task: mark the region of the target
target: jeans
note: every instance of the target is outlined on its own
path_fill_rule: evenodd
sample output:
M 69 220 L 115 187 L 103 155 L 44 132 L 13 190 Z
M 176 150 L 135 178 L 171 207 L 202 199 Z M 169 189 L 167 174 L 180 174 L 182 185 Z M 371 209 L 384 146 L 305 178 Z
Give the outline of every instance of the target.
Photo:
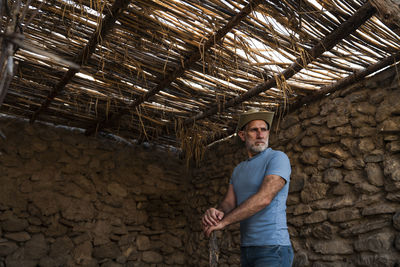
M 293 250 L 291 246 L 269 245 L 264 246 L 257 246 L 241 247 L 241 266 L 244 267 L 290 267 L 293 262 L 294 254 Z

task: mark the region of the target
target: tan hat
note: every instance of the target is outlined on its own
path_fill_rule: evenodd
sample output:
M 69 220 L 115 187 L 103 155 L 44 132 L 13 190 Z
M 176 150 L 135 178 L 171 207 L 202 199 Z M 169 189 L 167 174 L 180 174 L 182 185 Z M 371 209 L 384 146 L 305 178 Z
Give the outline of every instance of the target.
M 245 125 L 251 121 L 256 120 L 264 120 L 268 125 L 270 130 L 274 116 L 274 112 L 267 111 L 251 110 L 240 114 L 236 130 L 236 132 L 239 132 Z

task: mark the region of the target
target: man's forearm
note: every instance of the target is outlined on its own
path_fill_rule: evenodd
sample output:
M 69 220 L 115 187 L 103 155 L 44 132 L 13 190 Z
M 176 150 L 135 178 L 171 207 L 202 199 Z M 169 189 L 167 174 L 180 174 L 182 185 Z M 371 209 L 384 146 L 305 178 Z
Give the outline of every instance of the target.
M 250 217 L 267 206 L 263 200 L 262 201 L 261 196 L 257 195 L 254 195 L 251 197 L 236 208 L 233 208 L 226 213 L 222 221 L 220 222 L 222 223 L 226 226 L 243 220 Z
M 217 209 L 223 211 L 225 215 L 232 211 L 235 207 L 225 202 L 221 202 L 217 207 Z

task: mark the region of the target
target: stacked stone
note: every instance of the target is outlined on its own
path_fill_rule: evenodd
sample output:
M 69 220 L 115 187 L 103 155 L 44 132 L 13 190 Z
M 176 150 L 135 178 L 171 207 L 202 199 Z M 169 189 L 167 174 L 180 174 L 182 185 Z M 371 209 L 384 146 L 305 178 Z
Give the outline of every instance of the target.
M 400 88 L 396 71 L 390 70 L 381 74 L 333 94 L 323 100 L 308 105 L 297 112 L 286 117 L 279 123 L 280 130 L 272 129 L 270 143 L 273 148 L 287 153 L 291 161 L 292 169 L 290 191 L 287 203 L 288 225 L 296 255 L 294 266 L 400 266 L 400 260 Z M 209 150 L 203 163 L 193 173 L 193 191 L 190 196 L 192 207 L 197 212 L 196 219 L 200 217 L 208 207 L 216 205 L 221 199 L 226 190 L 231 172 L 236 164 L 246 157 L 242 150 L 231 141 L 221 143 Z M 221 266 L 239 266 L 239 233 L 236 225 L 218 233 Z M 200 227 L 193 222 L 190 244 L 193 248 L 190 257 L 203 266 L 207 266 L 207 241 L 201 231 Z
M 0 266 L 129 266 L 180 266 L 185 265 L 184 241 L 186 237 L 186 224 L 184 194 L 186 187 L 186 178 L 184 164 L 174 154 L 152 147 L 148 148 L 92 138 L 88 138 L 79 132 L 37 124 L 32 126 L 27 123 L 8 118 L 1 117 L 0 125 Z
M 297 266 L 394 266 L 400 263 L 400 235 L 398 226 L 400 213 L 400 93 L 397 81 L 393 72 L 389 72 L 335 94 L 319 103 L 315 103 L 287 117 L 282 121 L 279 136 L 273 143 L 278 144 L 277 148 L 286 151 L 291 160 L 293 168 L 287 214 L 293 243 L 297 254 Z

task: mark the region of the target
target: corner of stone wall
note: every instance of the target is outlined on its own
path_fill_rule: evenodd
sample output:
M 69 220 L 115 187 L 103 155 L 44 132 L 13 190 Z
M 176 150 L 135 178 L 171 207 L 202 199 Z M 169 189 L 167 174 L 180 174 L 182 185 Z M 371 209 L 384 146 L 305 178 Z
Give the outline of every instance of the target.
M 394 69 L 389 69 L 373 77 L 334 93 L 320 101 L 308 105 L 285 117 L 280 123 L 280 128 L 271 132 L 270 144 L 272 148 L 285 151 L 291 160 L 292 170 L 290 192 L 287 203 L 288 225 L 295 254 L 294 266 L 400 266 L 400 87 L 399 78 Z M 229 142 L 224 142 L 210 151 L 202 166 L 193 172 L 194 191 L 190 194 L 195 219 L 199 218 L 205 209 L 218 203 L 226 191 L 230 175 L 235 165 L 245 157 L 238 147 Z M 236 224 L 217 234 L 221 250 L 220 261 L 221 266 L 239 266 L 239 232 Z M 208 259 L 208 242 L 201 233 L 200 225 L 193 222 L 191 240 L 193 248 L 191 258 L 205 266 Z

